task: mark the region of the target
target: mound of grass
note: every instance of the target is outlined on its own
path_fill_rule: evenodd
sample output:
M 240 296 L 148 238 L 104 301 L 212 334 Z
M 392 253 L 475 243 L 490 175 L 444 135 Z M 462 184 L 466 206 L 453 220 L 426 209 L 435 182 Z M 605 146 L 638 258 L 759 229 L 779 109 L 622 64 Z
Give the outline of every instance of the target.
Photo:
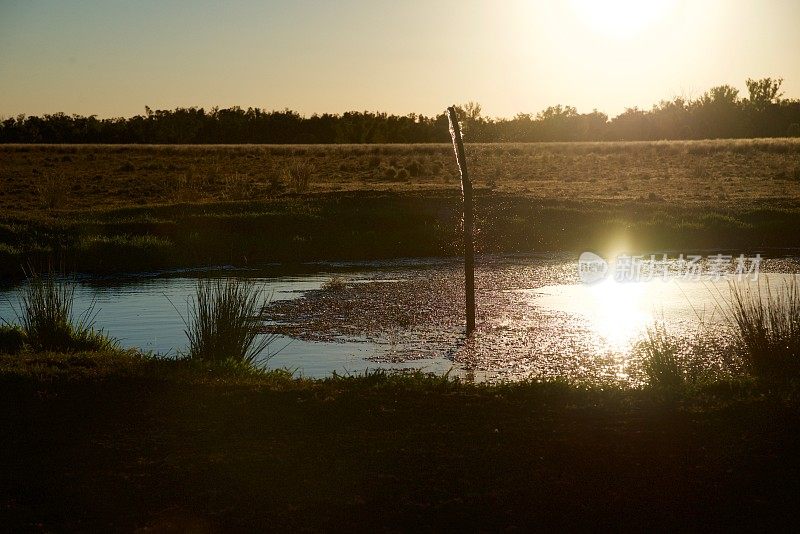
M 794 280 L 783 284 L 779 289 L 773 289 L 768 282 L 760 283 L 754 287 L 735 283 L 731 285 L 731 301 L 728 316 L 745 362 L 751 372 L 757 377 L 770 380 L 791 381 L 796 380 L 800 371 L 800 289 Z
M 642 357 L 642 368 L 650 386 L 661 389 L 675 390 L 685 387 L 686 377 L 680 357 L 682 347 L 678 340 L 669 334 L 663 324 L 657 324 L 648 328 L 646 337 L 636 345 L 635 351 Z
M 0 353 L 5 354 L 17 354 L 22 351 L 25 341 L 25 335 L 21 328 L 15 325 L 0 325 Z
M 28 277 L 28 283 L 24 286 L 20 299 L 21 309 L 18 316 L 25 342 L 35 351 L 57 351 L 61 352 L 103 350 L 114 348 L 116 343 L 101 332 L 93 328 L 92 308 L 88 309 L 76 321 L 73 315 L 74 292 L 75 288 L 73 284 L 56 279 L 53 274 L 41 275 L 36 274 Z
M 339 291 L 344 290 L 347 286 L 347 279 L 340 275 L 335 275 L 329 279 L 322 285 L 322 289 L 328 291 Z
M 636 344 L 633 353 L 638 357 L 644 377 L 649 387 L 662 392 L 682 394 L 720 384 L 728 384 L 747 380 L 747 376 L 742 375 L 740 362 L 731 352 L 727 342 L 723 344 L 717 339 L 708 335 L 701 319 L 700 328 L 690 336 L 679 336 L 669 331 L 663 323 L 657 322 L 647 328 L 645 337 Z
M 189 305 L 188 316 L 185 320 L 186 327 L 185 332 L 189 340 L 189 359 L 216 364 L 238 362 L 247 365 L 253 365 L 274 339 L 276 335 L 261 335 L 257 318 L 261 310 L 263 303 L 260 289 L 251 281 L 233 278 L 229 278 L 222 280 L 200 279 L 197 284 L 195 298 Z
M 296 193 L 301 193 L 307 190 L 315 169 L 313 165 L 302 161 L 293 161 L 283 169 L 283 176 L 285 183 L 289 185 Z

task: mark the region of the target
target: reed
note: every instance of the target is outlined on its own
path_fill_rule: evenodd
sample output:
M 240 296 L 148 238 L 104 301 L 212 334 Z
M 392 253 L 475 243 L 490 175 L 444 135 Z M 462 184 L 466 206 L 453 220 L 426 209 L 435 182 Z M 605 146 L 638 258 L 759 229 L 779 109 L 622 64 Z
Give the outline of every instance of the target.
M 754 375 L 761 378 L 785 380 L 796 378 L 800 369 L 800 288 L 795 277 L 778 288 L 773 288 L 768 281 L 763 282 L 759 281 L 755 286 L 741 283 L 732 283 L 730 287 L 731 297 L 727 314 L 738 346 L 745 364 Z
M 116 342 L 108 337 L 101 331 L 94 329 L 94 306 L 91 306 L 78 317 L 74 318 L 73 311 L 75 285 L 69 282 L 57 279 L 54 274 L 34 274 L 30 275 L 20 297 L 20 310 L 17 314 L 26 343 L 35 351 L 52 351 L 59 352 L 105 350 L 115 348 Z
M 684 349 L 679 339 L 669 334 L 665 326 L 659 322 L 647 328 L 646 336 L 636 346 L 635 350 L 641 357 L 642 367 L 648 383 L 652 387 L 671 390 L 680 388 L 685 385 L 687 377 L 683 364 L 681 356 Z
M 253 365 L 276 338 L 275 334 L 261 334 L 258 316 L 263 304 L 260 290 L 253 282 L 234 278 L 224 279 L 200 279 L 197 283 L 195 297 L 188 305 L 188 317 L 184 320 L 186 327 L 185 332 L 189 340 L 189 358 L 215 364 L 222 364 L 230 361 Z

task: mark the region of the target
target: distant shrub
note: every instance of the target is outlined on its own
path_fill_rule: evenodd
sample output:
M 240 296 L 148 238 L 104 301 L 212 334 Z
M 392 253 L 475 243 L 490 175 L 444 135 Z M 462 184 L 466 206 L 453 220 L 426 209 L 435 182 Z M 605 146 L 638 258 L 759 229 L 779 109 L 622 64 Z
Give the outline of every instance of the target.
M 341 276 L 337 275 L 332 277 L 328 280 L 322 285 L 322 289 L 328 291 L 339 291 L 345 289 L 347 285 L 347 279 Z
M 389 180 L 395 180 L 397 177 L 397 169 L 393 166 L 391 166 L 386 168 L 383 172 L 384 179 Z
M 45 174 L 36 182 L 36 190 L 41 204 L 48 209 L 58 209 L 64 204 L 69 190 L 69 182 L 64 174 Z
M 800 124 L 798 123 L 793 123 L 789 125 L 787 132 L 787 136 L 790 137 L 800 137 Z
M 223 182 L 223 194 L 226 199 L 233 200 L 244 200 L 253 198 L 255 191 L 254 185 L 246 173 L 241 173 L 235 172 L 224 176 Z
M 406 167 L 406 168 L 411 177 L 417 177 L 421 174 L 422 170 L 422 164 L 417 159 L 413 159 Z
M 397 171 L 396 178 L 397 180 L 401 181 L 405 181 L 409 179 L 410 175 L 409 171 L 405 168 L 401 168 Z
M 119 172 L 132 172 L 136 170 L 134 166 L 131 161 L 127 161 L 116 169 Z
M 314 169 L 313 165 L 300 161 L 296 161 L 291 163 L 284 168 L 282 173 L 284 181 L 291 189 L 298 193 L 305 192 L 308 188 Z
M 80 236 L 68 250 L 78 268 L 85 266 L 94 266 L 101 269 L 128 272 L 153 268 L 153 266 L 170 266 L 175 265 L 175 258 L 180 252 L 169 238 L 146 234 L 125 234 L 103 235 L 92 234 Z

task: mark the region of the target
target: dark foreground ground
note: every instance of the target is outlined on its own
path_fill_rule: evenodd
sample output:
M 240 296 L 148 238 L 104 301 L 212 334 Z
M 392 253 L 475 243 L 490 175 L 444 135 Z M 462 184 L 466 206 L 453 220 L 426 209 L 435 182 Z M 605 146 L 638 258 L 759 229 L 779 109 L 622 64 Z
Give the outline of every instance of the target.
M 291 380 L 285 374 L 206 370 L 181 363 L 159 363 L 128 355 L 0 356 L 0 524 L 4 530 L 59 531 L 147 530 L 151 531 L 312 530 L 523 530 L 561 527 L 650 529 L 689 528 L 767 529 L 792 526 L 800 514 L 800 409 L 794 393 L 769 391 L 753 384 L 715 385 L 687 394 L 575 387 L 557 383 L 479 387 L 422 376 L 379 375 L 322 381 Z

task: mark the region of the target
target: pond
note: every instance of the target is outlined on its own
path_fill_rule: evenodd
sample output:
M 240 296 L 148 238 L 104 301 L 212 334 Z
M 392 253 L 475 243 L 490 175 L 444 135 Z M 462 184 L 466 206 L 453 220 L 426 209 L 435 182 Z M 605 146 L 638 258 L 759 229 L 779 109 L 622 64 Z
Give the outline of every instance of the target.
M 517 379 L 542 376 L 626 382 L 632 379 L 632 348 L 654 321 L 662 321 L 674 334 L 690 337 L 700 335 L 718 340 L 723 348 L 726 337 L 724 310 L 733 274 L 682 279 L 677 277 L 635 282 L 617 282 L 610 278 L 595 284 L 580 283 L 575 254 L 479 256 L 476 268 L 477 331 L 469 340 L 464 337 L 463 268 L 458 259 L 412 259 L 386 262 L 324 263 L 304 266 L 302 273 L 289 275 L 272 271 L 233 271 L 160 273 L 103 278 L 77 278 L 74 307 L 77 314 L 94 306 L 94 324 L 126 347 L 137 347 L 169 358 L 180 354 L 187 346 L 183 321 L 199 275 L 247 277 L 257 282 L 265 299 L 263 330 L 279 334 L 260 363 L 271 368 L 288 368 L 303 376 L 320 377 L 379 369 L 414 368 L 476 380 Z M 764 259 L 759 280 L 776 288 L 796 277 L 800 264 L 795 258 Z M 0 289 L 0 318 L 13 323 L 18 307 L 19 286 Z

